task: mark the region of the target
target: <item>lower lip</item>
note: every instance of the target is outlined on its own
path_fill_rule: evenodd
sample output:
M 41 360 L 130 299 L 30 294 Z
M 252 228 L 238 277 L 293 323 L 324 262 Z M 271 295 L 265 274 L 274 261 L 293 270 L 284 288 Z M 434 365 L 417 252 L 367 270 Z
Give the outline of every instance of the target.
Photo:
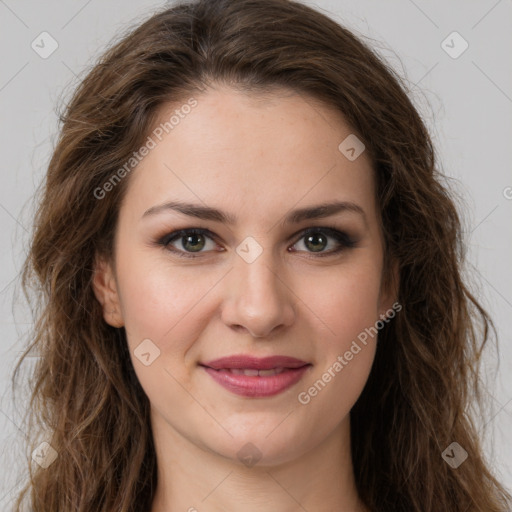
M 206 371 L 215 381 L 228 390 L 238 395 L 253 398 L 274 396 L 286 390 L 298 382 L 311 365 L 307 365 L 303 367 L 294 369 L 287 369 L 280 373 L 275 375 L 263 377 L 234 374 L 226 370 L 217 370 L 207 367 L 203 367 Z

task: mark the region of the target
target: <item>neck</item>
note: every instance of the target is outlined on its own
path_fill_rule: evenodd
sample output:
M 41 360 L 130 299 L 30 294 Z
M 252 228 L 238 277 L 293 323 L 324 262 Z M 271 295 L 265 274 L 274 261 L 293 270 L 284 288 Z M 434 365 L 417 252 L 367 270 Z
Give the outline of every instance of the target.
M 257 464 L 249 468 L 237 460 L 233 460 L 198 446 L 176 431 L 160 415 L 152 415 L 152 425 L 158 464 L 158 484 L 150 512 L 215 512 L 221 510 L 242 510 L 246 512 L 292 512 L 303 511 L 328 512 L 335 510 L 346 512 L 368 512 L 359 500 L 356 489 L 350 451 L 350 427 L 349 416 L 328 436 L 320 446 L 316 446 L 288 461 L 264 465 Z

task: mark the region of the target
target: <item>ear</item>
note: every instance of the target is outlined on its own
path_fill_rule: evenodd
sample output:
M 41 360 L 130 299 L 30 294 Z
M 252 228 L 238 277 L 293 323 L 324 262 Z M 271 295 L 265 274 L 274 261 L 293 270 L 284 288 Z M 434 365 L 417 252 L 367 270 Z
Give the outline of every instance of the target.
M 94 272 L 92 284 L 94 293 L 96 297 L 103 309 L 103 317 L 106 323 L 114 327 L 120 327 L 124 326 L 124 321 L 122 316 L 118 291 L 115 276 L 111 264 L 103 258 L 96 256 L 94 266 Z
M 397 259 L 392 259 L 391 264 L 390 262 L 388 273 L 382 277 L 380 294 L 379 299 L 379 314 L 382 316 L 387 316 L 386 313 L 394 309 L 393 306 L 398 302 L 399 282 L 400 284 L 399 267 Z

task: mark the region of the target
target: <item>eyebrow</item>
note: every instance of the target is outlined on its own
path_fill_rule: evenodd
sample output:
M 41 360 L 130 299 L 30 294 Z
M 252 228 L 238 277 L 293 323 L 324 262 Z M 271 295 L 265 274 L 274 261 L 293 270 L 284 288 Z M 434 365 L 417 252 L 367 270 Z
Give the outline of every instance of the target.
M 176 211 L 182 214 L 200 219 L 218 222 L 230 225 L 236 224 L 237 218 L 231 214 L 215 208 L 196 204 L 177 201 L 170 201 L 168 202 L 154 206 L 145 211 L 142 218 L 162 213 L 169 210 Z M 366 215 L 362 207 L 355 203 L 346 201 L 335 201 L 311 206 L 294 210 L 288 213 L 284 219 L 283 224 L 296 224 L 306 220 L 318 219 L 328 217 L 337 213 L 346 212 L 355 213 L 361 215 L 366 224 Z

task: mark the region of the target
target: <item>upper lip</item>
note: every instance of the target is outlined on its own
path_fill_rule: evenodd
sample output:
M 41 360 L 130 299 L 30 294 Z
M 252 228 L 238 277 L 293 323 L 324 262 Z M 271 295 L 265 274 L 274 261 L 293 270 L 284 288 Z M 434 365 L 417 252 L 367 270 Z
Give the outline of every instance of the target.
M 222 369 L 252 369 L 265 370 L 277 368 L 299 368 L 309 364 L 309 363 L 293 357 L 285 356 L 274 356 L 259 358 L 247 355 L 233 355 L 213 360 L 200 364 L 217 370 Z

